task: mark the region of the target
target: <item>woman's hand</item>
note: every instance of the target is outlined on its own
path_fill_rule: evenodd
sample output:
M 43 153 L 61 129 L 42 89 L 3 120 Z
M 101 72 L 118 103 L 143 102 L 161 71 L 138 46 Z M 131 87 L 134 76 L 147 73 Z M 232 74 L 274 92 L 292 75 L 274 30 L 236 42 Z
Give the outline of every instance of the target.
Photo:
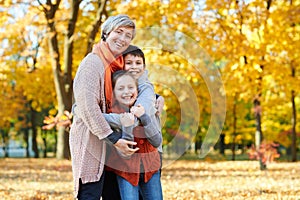
M 124 158 L 131 158 L 129 157 L 135 153 L 135 152 L 139 150 L 139 148 L 135 147 L 137 148 L 130 148 L 130 146 L 132 146 L 136 145 L 136 142 L 130 141 L 123 139 L 119 139 L 114 145 L 116 148 L 119 154 Z
M 133 115 L 139 118 L 141 116 L 145 113 L 145 111 L 144 107 L 140 104 L 139 104 L 136 106 L 131 107 L 131 109 L 130 110 Z
M 121 114 L 120 115 L 120 119 L 121 123 L 124 127 L 128 127 L 134 125 L 134 115 L 131 113 L 123 113 Z

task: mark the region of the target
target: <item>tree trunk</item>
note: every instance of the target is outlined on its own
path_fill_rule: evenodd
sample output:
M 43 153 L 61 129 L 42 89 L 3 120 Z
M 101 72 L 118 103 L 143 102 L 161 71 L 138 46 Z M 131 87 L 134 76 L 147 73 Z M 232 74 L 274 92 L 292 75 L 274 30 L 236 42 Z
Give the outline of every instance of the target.
M 54 157 L 56 157 L 57 152 L 57 148 L 58 144 L 57 146 L 58 141 L 57 140 L 57 136 L 56 132 L 52 132 L 54 135 L 55 142 L 54 149 Z
M 2 147 L 4 153 L 4 157 L 7 158 L 9 156 L 8 153 L 8 144 L 9 138 L 8 140 L 8 135 L 7 131 L 6 131 L 2 129 L 0 129 L 1 133 L 3 146 Z
M 234 97 L 233 112 L 233 135 L 232 150 L 232 159 L 234 162 L 235 158 L 235 152 L 236 142 L 236 138 L 237 132 L 236 134 L 237 127 L 236 106 L 236 100 L 237 96 L 235 93 Z
M 87 46 L 86 55 L 91 52 L 93 44 L 94 44 L 95 39 L 96 35 L 98 32 L 102 23 L 102 18 L 103 16 L 107 16 L 106 11 L 105 9 L 107 0 L 99 0 L 98 3 L 98 7 L 96 17 L 93 22 L 92 25 L 93 28 L 92 29 L 90 33 L 88 38 L 88 42 Z
M 258 97 L 254 99 L 254 108 L 255 112 L 256 130 L 256 146 L 258 152 L 259 150 L 261 145 L 262 139 L 263 141 L 263 136 L 261 128 L 261 112 L 260 101 L 259 97 Z M 266 163 L 265 165 L 262 161 L 262 157 L 260 156 L 259 161 L 261 171 L 266 169 Z
M 72 88 L 73 86 L 72 81 L 72 77 L 73 43 L 73 38 L 75 27 L 78 17 L 79 4 L 81 3 L 81 0 L 73 0 L 71 4 L 70 19 L 69 19 L 67 31 L 65 35 L 64 52 L 64 65 L 66 66 L 62 77 L 57 74 L 58 82 L 59 86 L 57 86 L 57 91 L 59 90 L 60 97 L 58 100 L 59 106 L 59 113 L 58 111 L 59 116 L 63 114 L 65 110 L 71 111 L 72 103 L 72 94 L 73 92 Z M 70 159 L 69 137 L 69 133 L 65 127 L 59 127 L 57 135 L 58 142 L 57 143 L 57 151 L 56 158 L 61 159 L 63 158 Z M 60 66 L 56 66 L 56 68 L 60 69 Z M 56 69 L 56 74 L 58 71 Z
M 36 126 L 37 128 L 36 121 L 36 111 L 31 107 L 30 106 L 30 111 L 31 115 L 30 119 L 31 121 L 32 136 L 31 141 L 32 139 L 32 149 L 34 153 L 34 158 L 39 158 L 39 154 L 37 140 L 37 131 Z
M 54 79 L 54 83 L 57 97 L 58 105 L 58 115 L 60 115 L 64 112 L 65 108 L 64 101 L 63 102 L 64 92 L 63 81 L 61 77 L 64 75 L 61 72 L 60 59 L 60 55 L 58 45 L 57 33 L 55 25 L 55 20 L 54 18 L 55 14 L 59 7 L 59 5 L 61 1 L 57 0 L 56 4 L 52 4 L 51 0 L 46 2 L 46 8 L 45 6 L 41 4 L 41 5 L 45 7 L 44 10 L 45 16 L 47 21 L 48 31 L 48 38 L 50 57 L 52 58 L 51 63 L 52 61 L 52 68 Z M 61 154 L 57 154 L 57 158 L 62 159 L 63 157 L 63 151 L 64 147 L 63 146 L 61 147 L 56 147 L 61 150 L 58 152 Z M 63 135 L 65 135 L 61 132 L 58 132 L 58 140 L 59 140 L 63 139 Z
M 44 146 L 43 154 L 43 158 L 47 158 L 47 131 L 46 130 L 42 130 L 41 133 L 42 138 Z
M 296 94 L 295 90 L 292 90 L 291 93 L 292 111 L 292 143 L 291 147 L 292 153 L 292 162 L 296 162 L 297 160 L 297 135 L 296 131 L 297 121 L 297 111 L 295 101 Z M 295 78 L 296 76 L 296 71 L 293 61 L 291 64 L 291 72 L 292 78 Z M 294 1 L 290 0 L 290 6 L 293 6 L 293 2 Z M 295 26 L 294 22 L 292 25 L 293 29 Z
M 264 70 L 264 66 L 262 65 L 260 65 L 261 73 L 258 78 L 258 94 L 253 103 L 254 103 L 255 114 L 256 126 L 256 136 L 259 138 L 256 138 L 257 143 L 256 148 L 259 149 L 261 145 L 262 139 L 263 141 L 263 136 L 261 128 L 261 119 L 262 111 L 261 107 L 260 98 L 262 94 L 263 73 L 262 73 Z M 266 170 L 267 168 L 266 164 L 262 162 L 262 156 L 260 156 L 259 162 L 261 171 L 262 170 Z M 266 5 L 267 15 L 269 15 L 269 11 L 272 3 L 272 0 L 266 0 Z M 263 43 L 261 34 L 258 31 L 258 37 L 261 43 Z M 264 61 L 265 60 L 264 55 L 263 55 L 261 59 L 261 61 Z M 265 23 L 266 25 L 267 19 L 262 23 Z M 260 23 L 262 22 L 257 21 Z
M 60 1 L 61 0 L 57 0 L 55 5 L 51 1 L 47 1 L 47 8 L 44 9 L 46 19 L 49 30 L 49 47 L 50 55 L 52 59 L 52 68 L 54 77 L 54 81 L 58 104 L 58 116 L 63 115 L 65 110 L 71 110 L 72 102 L 71 95 L 72 97 L 72 79 L 71 75 L 72 61 L 72 57 L 69 57 L 70 53 L 72 55 L 73 40 L 71 39 L 74 31 L 76 22 L 78 9 L 80 1 L 72 1 L 71 13 L 76 13 L 75 21 L 70 20 L 68 26 L 65 42 L 66 47 L 64 48 L 65 52 L 65 63 L 67 63 L 66 67 L 64 72 L 62 72 L 60 62 L 60 55 L 58 46 L 58 42 L 54 16 L 59 7 Z M 68 142 L 68 137 L 66 140 L 65 128 L 61 127 L 58 131 L 57 136 L 57 149 L 56 158 L 61 159 L 70 157 Z
M 225 134 L 221 133 L 220 136 L 220 154 L 225 155 Z
M 291 93 L 292 112 L 292 121 L 291 119 L 292 125 L 292 143 L 291 148 L 292 158 L 292 162 L 296 162 L 297 160 L 297 137 L 296 130 L 297 120 L 297 116 L 295 100 L 296 95 L 294 90 L 292 90 Z M 292 77 L 295 78 L 295 74 L 296 72 L 295 68 L 292 63 L 291 65 L 292 71 Z
M 26 147 L 25 146 L 26 150 L 26 158 L 29 158 L 30 157 L 29 150 L 29 130 L 26 126 L 26 128 L 24 128 L 24 139 Z

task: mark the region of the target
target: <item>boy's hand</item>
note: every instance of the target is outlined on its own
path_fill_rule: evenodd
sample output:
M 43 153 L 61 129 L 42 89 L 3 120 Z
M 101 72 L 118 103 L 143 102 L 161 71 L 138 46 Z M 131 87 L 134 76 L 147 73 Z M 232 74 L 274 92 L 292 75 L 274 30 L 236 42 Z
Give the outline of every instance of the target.
M 139 104 L 136 106 L 131 107 L 130 112 L 131 110 L 131 112 L 134 116 L 138 117 L 142 116 L 145 112 L 145 111 L 144 107 L 140 104 Z
M 156 115 L 159 116 L 160 116 L 163 110 L 164 104 L 164 98 L 161 96 L 159 96 L 156 100 L 155 104 L 155 108 L 157 109 Z
M 126 127 L 128 127 L 134 125 L 134 115 L 131 113 L 123 113 L 121 114 L 120 115 L 120 120 L 122 125 Z

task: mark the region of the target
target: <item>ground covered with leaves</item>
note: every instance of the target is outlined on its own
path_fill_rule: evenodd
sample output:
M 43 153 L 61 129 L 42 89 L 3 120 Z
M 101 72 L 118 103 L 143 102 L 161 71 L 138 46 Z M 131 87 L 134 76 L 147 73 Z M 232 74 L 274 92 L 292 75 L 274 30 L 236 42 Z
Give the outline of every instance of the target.
M 165 200 L 195 200 L 202 199 L 206 200 L 217 199 L 217 200 L 248 199 L 300 200 L 300 163 L 275 162 L 268 165 L 268 170 L 264 171 L 259 171 L 259 165 L 257 161 L 225 161 L 215 162 L 195 161 L 177 160 L 179 161 L 166 162 L 162 172 L 162 182 L 164 197 Z M 15 200 L 21 199 L 24 200 L 55 200 L 73 200 L 72 191 L 73 186 L 72 181 L 71 162 L 67 160 L 45 159 L 0 159 L 0 199 Z

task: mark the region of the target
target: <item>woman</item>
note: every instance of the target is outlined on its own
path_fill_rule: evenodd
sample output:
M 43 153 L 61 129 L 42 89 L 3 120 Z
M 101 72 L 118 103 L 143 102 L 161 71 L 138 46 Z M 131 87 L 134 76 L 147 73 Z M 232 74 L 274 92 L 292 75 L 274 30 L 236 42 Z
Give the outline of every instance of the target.
M 112 109 L 112 113 L 122 113 L 120 119 L 122 125 L 122 129 L 126 135 L 126 138 L 133 138 L 139 150 L 129 158 L 125 158 L 117 153 L 113 147 L 106 163 L 107 169 L 117 174 L 117 179 L 120 191 L 121 199 L 124 200 L 139 200 L 139 191 L 140 191 L 144 200 L 162 200 L 162 192 L 160 180 L 160 157 L 157 148 L 161 143 L 162 139 L 161 133 L 159 128 L 155 122 L 155 119 L 151 118 L 145 111 L 144 107 L 140 104 L 134 106 L 137 97 L 138 89 L 137 81 L 133 75 L 129 72 L 121 70 L 123 71 L 114 72 L 113 79 L 114 103 Z M 135 127 L 135 117 L 138 118 L 142 125 Z
M 111 74 L 118 70 L 123 69 L 124 62 L 121 54 L 129 45 L 135 35 L 135 23 L 126 15 L 110 16 L 102 25 L 102 40 L 94 46 L 93 51 L 84 58 L 80 64 L 75 77 L 73 87 L 76 110 L 70 132 L 70 146 L 72 162 L 72 167 L 74 183 L 74 194 L 79 200 L 86 199 L 91 200 L 95 199 L 99 200 L 102 194 L 102 190 L 104 181 L 104 173 L 103 173 L 106 151 L 106 146 L 105 141 L 109 141 L 124 155 L 130 156 L 138 150 L 127 147 L 137 143 L 121 139 L 121 133 L 113 132 L 109 125 L 103 117 L 103 113 L 111 111 L 112 93 Z

